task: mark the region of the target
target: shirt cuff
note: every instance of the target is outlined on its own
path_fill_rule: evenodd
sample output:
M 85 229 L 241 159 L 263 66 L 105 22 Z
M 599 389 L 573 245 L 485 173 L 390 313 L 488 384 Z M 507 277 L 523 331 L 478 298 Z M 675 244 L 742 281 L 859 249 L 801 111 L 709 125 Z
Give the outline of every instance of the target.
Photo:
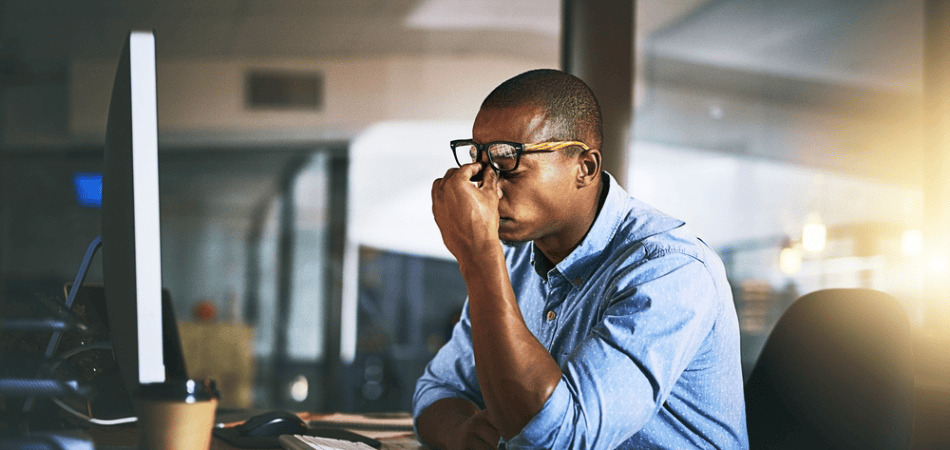
M 520 433 L 507 442 L 507 448 L 511 449 L 522 448 L 551 448 L 554 443 L 561 428 L 564 424 L 568 408 L 572 401 L 570 392 L 563 377 L 560 381 L 541 409 L 525 426 Z

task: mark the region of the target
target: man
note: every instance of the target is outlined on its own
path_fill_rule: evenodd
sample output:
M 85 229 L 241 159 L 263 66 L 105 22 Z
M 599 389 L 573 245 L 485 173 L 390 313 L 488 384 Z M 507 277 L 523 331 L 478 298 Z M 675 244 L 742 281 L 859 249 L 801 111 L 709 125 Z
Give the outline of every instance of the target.
M 472 139 L 451 142 L 460 166 L 432 183 L 433 212 L 446 246 L 457 259 L 468 289 L 468 301 L 448 343 L 436 355 L 417 384 L 414 402 L 417 434 L 424 443 L 441 448 L 496 448 L 500 440 L 510 448 L 747 448 L 737 318 L 721 261 L 703 242 L 689 233 L 682 222 L 669 217 L 632 198 L 601 167 L 602 128 L 599 107 L 590 89 L 579 78 L 554 70 L 535 70 L 518 75 L 497 87 L 484 101 L 474 121 Z

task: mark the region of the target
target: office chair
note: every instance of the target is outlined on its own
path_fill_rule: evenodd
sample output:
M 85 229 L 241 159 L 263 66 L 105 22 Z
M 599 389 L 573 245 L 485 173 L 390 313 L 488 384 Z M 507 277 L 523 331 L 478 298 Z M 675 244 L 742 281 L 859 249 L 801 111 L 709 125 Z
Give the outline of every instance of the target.
M 867 449 L 900 449 L 910 447 L 914 405 L 914 369 L 912 336 L 908 317 L 902 306 L 892 296 L 870 289 L 827 289 L 807 294 L 796 301 L 782 316 L 771 333 L 745 385 L 748 430 L 751 449 L 825 449 L 844 448 Z

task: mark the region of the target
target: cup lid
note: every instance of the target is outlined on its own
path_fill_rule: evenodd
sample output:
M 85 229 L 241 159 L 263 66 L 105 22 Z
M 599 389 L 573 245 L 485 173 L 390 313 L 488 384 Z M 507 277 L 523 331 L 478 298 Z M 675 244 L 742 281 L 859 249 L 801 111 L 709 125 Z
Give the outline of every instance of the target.
M 147 400 L 176 401 L 184 401 L 189 403 L 197 401 L 206 401 L 219 398 L 220 396 L 214 380 L 194 379 L 172 379 L 164 382 L 140 384 L 137 393 L 137 397 Z

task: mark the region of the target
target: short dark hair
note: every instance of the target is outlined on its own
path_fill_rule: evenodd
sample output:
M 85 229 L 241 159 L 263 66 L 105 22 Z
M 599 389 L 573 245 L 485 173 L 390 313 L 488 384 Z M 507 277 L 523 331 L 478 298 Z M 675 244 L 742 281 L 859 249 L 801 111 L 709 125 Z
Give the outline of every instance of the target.
M 556 135 L 552 139 L 584 141 L 591 148 L 600 149 L 603 137 L 602 117 L 599 105 L 590 87 L 579 78 L 570 74 L 554 69 L 537 69 L 522 73 L 503 82 L 488 95 L 481 105 L 481 109 L 513 107 L 524 105 L 533 105 L 542 109 L 554 126 Z

